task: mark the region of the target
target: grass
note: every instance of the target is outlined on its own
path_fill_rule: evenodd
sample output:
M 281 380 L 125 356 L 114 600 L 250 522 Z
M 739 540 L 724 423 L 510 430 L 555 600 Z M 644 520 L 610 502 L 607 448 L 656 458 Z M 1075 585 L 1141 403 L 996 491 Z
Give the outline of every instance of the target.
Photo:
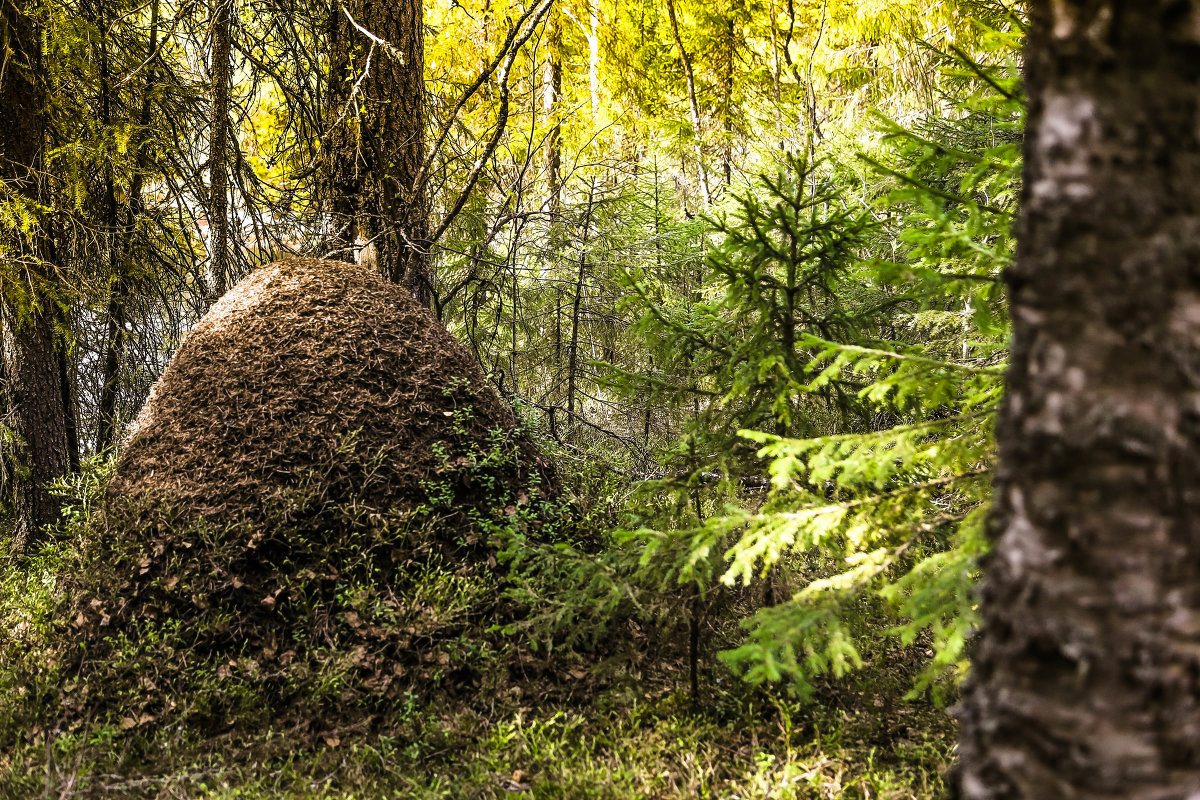
M 797 799 L 928 800 L 945 796 L 945 775 L 953 749 L 953 728 L 945 712 L 923 702 L 878 708 L 879 697 L 871 692 L 882 676 L 865 674 L 857 685 L 845 685 L 817 702 L 798 703 L 735 683 L 726 691 L 709 685 L 700 704 L 658 678 L 635 674 L 602 687 L 588 674 L 570 700 L 542 701 L 554 693 L 547 687 L 513 685 L 505 697 L 475 697 L 452 703 L 426 704 L 414 695 L 381 731 L 365 737 L 354 731 L 329 731 L 292 742 L 287 731 L 266 732 L 251 744 L 207 742 L 199 758 L 183 747 L 172 769 L 153 775 L 107 774 L 91 756 L 109 759 L 113 732 L 93 731 L 87 747 L 65 738 L 44 757 L 27 761 L 26 795 L 68 798 L 152 797 L 198 800 L 340 800 L 386 798 L 536 798 L 571 800 Z

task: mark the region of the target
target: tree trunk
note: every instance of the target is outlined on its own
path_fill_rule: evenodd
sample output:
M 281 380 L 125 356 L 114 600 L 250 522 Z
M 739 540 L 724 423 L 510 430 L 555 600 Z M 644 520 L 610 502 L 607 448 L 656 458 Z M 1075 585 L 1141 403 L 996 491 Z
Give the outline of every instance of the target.
M 107 311 L 107 329 L 101 388 L 97 407 L 98 423 L 96 439 L 97 452 L 105 450 L 113 444 L 118 426 L 117 405 L 121 373 L 121 362 L 125 347 L 127 286 L 123 275 L 118 275 L 111 287 Z
M 736 30 L 735 15 L 737 11 L 736 7 L 730 10 L 725 22 L 725 47 L 722 81 L 722 125 L 723 131 L 721 167 L 724 185 L 727 189 L 732 183 L 733 137 L 734 68 L 736 57 Z
M 31 235 L 7 227 L 0 230 L 0 256 L 11 279 L 3 298 L 4 358 L 8 383 L 9 419 L 19 443 L 12 454 L 19 469 L 13 478 L 15 522 L 12 552 L 21 553 L 37 542 L 41 526 L 57 518 L 59 502 L 49 493 L 49 484 L 68 469 L 67 427 L 64 410 L 61 377 L 54 338 L 52 301 L 44 296 L 43 259 L 48 249 L 42 232 L 36 227 Z M 44 124 L 45 94 L 38 77 L 41 51 L 34 23 L 9 1 L 0 4 L 0 30 L 8 49 L 0 76 L 0 179 L 8 191 L 0 190 L 0 201 L 37 202 L 43 200 L 39 174 L 45 130 Z
M 232 45 L 232 8 L 234 0 L 214 0 L 212 20 L 210 139 L 209 167 L 210 171 L 209 236 L 209 257 L 213 299 L 221 297 L 230 288 L 231 272 L 228 156 L 230 145 L 229 119 Z
M 12 550 L 20 555 L 40 540 L 40 527 L 57 519 L 59 503 L 48 491 L 52 481 L 68 472 L 68 447 L 60 368 L 55 346 L 51 314 L 41 309 L 18 318 L 12 308 L 5 308 L 6 369 L 10 382 L 11 419 L 14 431 L 20 441 L 15 454 L 20 469 L 14 480 L 15 529 Z
M 134 172 L 130 182 L 129 195 L 125 210 L 125 219 L 119 246 L 114 245 L 116 252 L 115 276 L 110 292 L 107 314 L 107 331 L 101 390 L 98 405 L 98 421 L 96 449 L 101 452 L 112 445 L 116 438 L 119 422 L 117 407 L 122 363 L 124 357 L 130 288 L 128 277 L 129 261 L 132 255 L 137 222 L 143 211 L 142 192 L 145 176 L 149 168 L 149 152 L 146 144 L 153 106 L 152 93 L 157 80 L 157 58 L 160 0 L 153 0 L 151 6 L 151 20 L 147 57 L 149 61 L 138 126 L 130 146 L 134 153 Z
M 561 156 L 562 152 L 561 135 L 562 130 L 560 105 L 562 89 L 562 33 L 559 15 L 552 10 L 547 20 L 547 56 L 543 66 L 543 111 L 551 127 L 544 144 L 544 154 L 546 163 L 549 209 L 552 215 L 559 210 L 561 194 Z
M 67 450 L 67 469 L 65 473 L 78 473 L 81 465 L 78 429 L 78 418 L 73 388 L 75 383 L 73 379 L 67 343 L 62 336 L 54 336 L 55 352 L 59 374 L 59 384 L 63 418 L 65 427 Z M 69 330 L 69 318 L 60 308 L 55 307 L 55 323 L 59 330 L 65 331 Z
M 589 52 L 588 65 L 590 103 L 593 120 L 598 120 L 600 112 L 600 81 L 599 77 L 600 65 L 599 42 L 599 0 L 589 0 L 588 4 L 589 14 L 589 28 L 587 34 L 587 39 Z
M 994 554 L 987 566 L 981 602 L 983 620 L 961 709 L 961 793 L 968 798 L 1193 798 L 1200 788 L 1200 404 L 1200 72 L 1200 37 L 1194 4 L 1035 0 L 1027 52 L 1029 106 L 1025 186 L 1017 263 L 1008 276 L 1015 337 L 1007 397 L 998 429 L 1000 453 L 993 522 Z
M 576 406 L 578 360 L 582 320 L 582 305 L 589 262 L 589 253 L 592 219 L 595 208 L 595 185 L 590 186 L 589 195 L 582 226 L 578 264 L 572 307 L 570 338 L 568 346 L 567 405 L 568 418 L 567 422 L 569 434 L 575 430 L 577 417 Z
M 666 4 L 671 31 L 679 52 L 684 69 L 686 89 L 694 137 L 694 148 L 703 201 L 706 208 L 712 204 L 712 194 L 703 152 L 702 122 L 696 89 L 696 82 L 691 58 L 682 41 L 673 0 L 667 0 Z
M 331 52 L 329 144 L 325 166 L 323 195 L 333 232 L 333 248 L 357 255 L 357 261 L 373 265 L 387 278 L 408 287 L 427 308 L 432 306 L 432 285 L 427 196 L 416 183 L 425 157 L 425 114 L 423 12 L 421 0 L 354 0 L 333 5 L 330 21 Z

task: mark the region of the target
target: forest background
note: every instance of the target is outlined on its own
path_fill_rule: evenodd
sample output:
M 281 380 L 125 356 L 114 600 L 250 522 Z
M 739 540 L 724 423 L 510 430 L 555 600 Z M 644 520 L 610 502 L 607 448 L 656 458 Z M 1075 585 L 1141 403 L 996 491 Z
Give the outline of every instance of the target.
M 838 691 L 837 714 L 869 701 L 885 723 L 906 696 L 939 720 L 911 729 L 894 769 L 940 785 L 949 747 L 944 711 L 963 673 L 993 454 L 992 426 L 1005 366 L 1008 326 L 1000 274 L 1012 257 L 1023 113 L 1019 65 L 1023 10 L 1000 0 L 625 2 L 319 4 L 111 2 L 39 3 L 26 17 L 37 33 L 44 146 L 33 199 L 10 192 L 0 209 L 8 256 L 0 266 L 7 348 L 53 353 L 63 463 L 39 466 L 34 434 L 6 400 L 2 498 L 16 526 L 11 545 L 44 559 L 6 582 L 10 628 L 28 620 L 27 596 L 51 593 L 63 535 L 43 532 L 46 502 L 84 515 L 119 439 L 188 330 L 221 293 L 256 266 L 293 254 L 368 260 L 405 285 L 471 350 L 498 393 L 510 399 L 570 487 L 575 513 L 603 536 L 598 552 L 509 538 L 500 556 L 517 577 L 511 590 L 538 611 L 508 632 L 552 647 L 590 649 L 623 635 L 678 643 L 622 669 L 658 676 L 672 702 L 775 704 L 753 724 L 785 724 L 793 704 Z M 837 791 L 917 791 L 862 764 L 870 745 L 850 757 L 862 775 Z M 812 770 L 812 762 L 778 756 L 753 768 L 781 786 Z M 51 501 L 21 495 L 48 470 L 61 477 Z M 395 113 L 416 103 L 420 128 L 406 131 Z M 28 391 L 12 374 L 23 362 L 7 360 L 4 392 Z M 861 669 L 884 689 L 873 694 L 846 677 Z M 403 67 L 419 57 L 425 68 L 416 84 Z M 416 257 L 397 257 L 396 231 Z

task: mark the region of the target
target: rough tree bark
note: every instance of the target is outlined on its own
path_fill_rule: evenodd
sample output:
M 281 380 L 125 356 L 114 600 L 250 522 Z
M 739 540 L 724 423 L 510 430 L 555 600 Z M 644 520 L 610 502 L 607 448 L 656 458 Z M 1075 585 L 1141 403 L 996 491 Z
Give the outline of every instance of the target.
M 328 34 L 330 38 L 329 143 L 324 171 L 323 195 L 332 231 L 331 248 L 348 260 L 355 252 L 359 261 L 372 264 L 386 277 L 409 288 L 422 304 L 431 307 L 432 287 L 427 196 L 417 180 L 425 159 L 425 113 L 423 7 L 420 0 L 334 0 Z
M 961 794 L 970 798 L 1195 798 L 1200 790 L 1200 124 L 1200 2 L 1034 0 L 1027 54 L 1030 102 L 1024 199 L 1017 264 L 1009 275 L 1015 341 L 1006 403 L 1000 423 L 993 555 L 987 566 L 982 598 L 983 623 L 961 709 Z
M 55 344 L 52 301 L 43 294 L 45 280 L 41 272 L 47 245 L 38 231 L 29 236 L 16 229 L 0 229 L 0 257 L 5 275 L 13 282 L 3 288 L 4 357 L 10 422 L 20 442 L 12 456 L 20 468 L 14 479 L 15 530 L 11 550 L 21 554 L 38 540 L 40 527 L 58 517 L 58 502 L 49 492 L 49 483 L 68 470 L 68 446 L 62 380 Z M 44 112 L 46 99 L 39 78 L 40 49 L 35 25 L 12 0 L 0 0 L 0 39 L 7 45 L 0 55 L 0 201 L 25 205 L 42 199 L 39 175 L 45 131 Z

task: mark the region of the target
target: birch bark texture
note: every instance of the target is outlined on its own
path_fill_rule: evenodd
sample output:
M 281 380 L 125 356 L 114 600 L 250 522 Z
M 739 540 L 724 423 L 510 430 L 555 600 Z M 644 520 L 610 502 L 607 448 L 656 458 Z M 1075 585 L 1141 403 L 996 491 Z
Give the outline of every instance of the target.
M 1026 59 L 1029 101 L 1024 192 L 1016 266 L 1007 274 L 1014 328 L 1012 362 L 1005 405 L 998 426 L 999 456 L 992 532 L 994 549 L 986 567 L 973 669 L 960 706 L 959 794 L 974 800 L 1033 798 L 1192 798 L 1200 796 L 1200 3 L 1163 0 L 1033 0 Z

